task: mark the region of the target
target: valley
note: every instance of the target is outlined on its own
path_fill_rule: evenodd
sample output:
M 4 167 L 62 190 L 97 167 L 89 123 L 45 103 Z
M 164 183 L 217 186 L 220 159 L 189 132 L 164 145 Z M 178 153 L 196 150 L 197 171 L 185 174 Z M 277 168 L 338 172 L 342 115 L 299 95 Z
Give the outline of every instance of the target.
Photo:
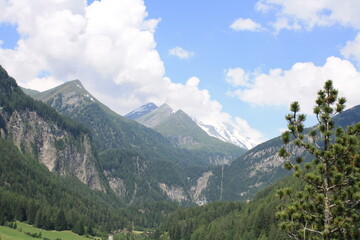
M 113 111 L 88 92 L 79 80 L 71 81 L 43 92 L 20 88 L 12 77 L 0 65 L 0 225 L 17 223 L 18 228 L 42 231 L 42 239 L 84 239 L 64 231 L 70 230 L 81 235 L 97 236 L 105 240 L 110 233 L 114 233 L 114 239 L 125 239 L 129 238 L 174 240 L 192 239 L 287 239 L 286 235 L 277 228 L 278 221 L 275 217 L 276 207 L 280 202 L 275 196 L 278 189 L 289 186 L 301 188 L 301 184 L 288 177 L 289 173 L 283 167 L 285 161 L 277 152 L 284 146 L 281 136 L 254 146 L 248 142 L 232 141 L 237 132 L 225 139 L 221 133 L 229 130 L 203 124 L 181 110 L 175 110 L 165 103 L 159 107 L 152 103 L 141 106 L 123 117 Z M 360 104 L 334 116 L 333 121 L 335 126 L 345 128 L 360 122 Z M 0 239 L 21 239 L 19 231 L 0 226 Z M 308 163 L 313 159 L 292 142 L 286 149 L 290 153 L 304 157 Z M 142 235 L 131 235 L 132 230 L 143 230 L 150 233 Z M 303 130 L 308 134 L 316 126 Z M 57 230 L 56 234 L 44 230 Z M 218 131 L 210 133 L 209 128 Z M 30 235 L 22 239 L 32 239 Z M 22 222 L 33 225 L 36 229 Z

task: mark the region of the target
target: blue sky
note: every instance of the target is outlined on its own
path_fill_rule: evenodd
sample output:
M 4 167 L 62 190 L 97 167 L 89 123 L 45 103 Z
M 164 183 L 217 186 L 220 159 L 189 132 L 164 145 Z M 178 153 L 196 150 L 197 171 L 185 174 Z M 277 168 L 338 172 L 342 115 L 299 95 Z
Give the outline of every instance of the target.
M 323 65 L 329 56 L 341 57 L 340 49 L 344 46 L 349 39 L 353 39 L 357 33 L 356 29 L 337 25 L 330 27 L 318 27 L 311 30 L 283 30 L 278 33 L 273 29 L 268 27 L 267 23 L 274 20 L 274 14 L 263 14 L 255 10 L 256 1 L 196 1 L 187 0 L 183 1 L 145 1 L 150 18 L 161 18 L 155 36 L 158 50 L 165 65 L 166 75 L 178 82 L 183 82 L 190 77 L 195 75 L 201 79 L 200 87 L 209 90 L 214 98 L 223 104 L 224 111 L 243 117 L 255 127 L 263 132 L 268 136 L 273 136 L 279 133 L 278 130 L 286 126 L 283 116 L 287 113 L 288 107 L 284 106 L 266 107 L 250 105 L 229 96 L 230 86 L 224 83 L 224 69 L 240 67 L 248 71 L 260 70 L 266 72 L 275 68 L 289 69 L 294 64 L 298 62 L 312 62 L 317 65 Z M 262 32 L 244 31 L 239 32 L 232 30 L 229 26 L 239 17 L 244 18 L 250 18 L 268 28 Z M 175 46 L 180 46 L 189 51 L 194 52 L 194 56 L 189 59 L 182 60 L 169 55 L 169 49 Z M 310 125 L 314 122 L 309 115 Z M 263 124 L 266 117 L 268 124 Z
M 3 13 L 0 19 L 0 62 L 22 86 L 40 90 L 44 90 L 75 78 L 79 79 L 97 98 L 119 113 L 123 114 L 151 100 L 157 104 L 167 101 L 175 109 L 179 108 L 206 123 L 230 123 L 237 126 L 242 133 L 258 142 L 277 136 L 286 125 L 284 118 L 290 102 L 297 100 L 301 103 L 305 112 L 309 114 L 308 126 L 315 123 L 311 110 L 316 92 L 328 78 L 333 79 L 336 87 L 349 99 L 348 107 L 360 104 L 360 98 L 357 93 L 360 88 L 359 62 L 360 58 L 360 2 L 355 0 L 322 0 L 318 1 L 272 0 L 237 1 L 233 0 L 216 1 L 164 0 L 110 0 L 94 1 L 72 0 L 56 1 L 0 0 L 0 8 Z

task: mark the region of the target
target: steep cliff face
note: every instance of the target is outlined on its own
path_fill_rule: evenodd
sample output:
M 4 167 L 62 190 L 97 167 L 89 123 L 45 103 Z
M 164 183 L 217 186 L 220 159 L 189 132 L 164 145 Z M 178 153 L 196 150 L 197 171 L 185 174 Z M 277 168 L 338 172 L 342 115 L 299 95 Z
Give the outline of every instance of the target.
M 180 186 L 172 185 L 167 185 L 164 183 L 159 183 L 159 186 L 163 192 L 167 195 L 167 197 L 174 201 L 180 202 L 189 201 L 195 203 L 200 206 L 206 204 L 208 201 L 204 193 L 208 185 L 209 179 L 213 176 L 213 172 L 212 171 L 208 171 L 201 174 L 203 175 L 198 178 L 197 177 L 196 183 L 195 185 L 190 187 L 191 188 L 185 188 Z
M 213 176 L 213 172 L 211 171 L 207 171 L 209 172 L 204 172 L 202 176 L 201 177 L 197 179 L 197 182 L 195 186 L 191 187 L 190 192 L 192 199 L 192 201 L 196 203 L 198 205 L 203 205 L 207 203 L 207 200 L 205 195 L 204 197 L 203 191 L 207 188 L 210 177 Z
M 159 183 L 159 186 L 163 192 L 167 195 L 168 198 L 174 201 L 180 202 L 187 201 L 189 200 L 186 193 L 182 187 L 176 186 L 173 185 L 169 186 L 164 183 Z
M 29 111 L 21 111 L 23 112 L 14 111 L 11 115 L 3 113 L 2 116 L 6 123 L 6 130 L 8 136 L 23 153 L 29 153 L 35 156 L 39 162 L 45 165 L 49 170 L 61 176 L 71 175 L 77 177 L 80 181 L 94 189 L 103 190 L 103 189 L 97 169 L 89 136 L 83 135 L 75 137 L 55 124 L 45 120 L 35 112 Z
M 14 79 L 8 76 L 5 70 L 0 67 L 0 137 L 9 139 L 24 153 L 33 155 L 39 162 L 47 167 L 50 171 L 55 173 L 60 176 L 74 176 L 91 188 L 103 191 L 106 189 L 103 186 L 89 135 L 83 126 L 64 118 L 53 110 L 44 104 L 36 101 L 25 95 L 17 85 Z

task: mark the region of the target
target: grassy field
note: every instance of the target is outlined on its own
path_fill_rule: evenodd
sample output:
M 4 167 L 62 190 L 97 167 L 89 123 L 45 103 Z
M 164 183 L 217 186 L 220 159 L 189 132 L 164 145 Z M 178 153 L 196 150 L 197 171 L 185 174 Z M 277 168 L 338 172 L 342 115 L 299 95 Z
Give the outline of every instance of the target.
M 8 227 L 0 226 L 0 240 L 41 240 L 45 238 L 52 240 L 58 239 L 65 240 L 89 240 L 90 238 L 85 237 L 77 235 L 70 231 L 48 231 L 36 228 L 30 225 L 24 223 L 18 222 L 17 223 L 17 229 L 13 229 Z M 41 233 L 41 238 L 37 238 L 29 236 L 30 235 L 25 234 L 25 232 L 34 233 Z M 97 238 L 93 238 L 91 239 L 95 239 Z

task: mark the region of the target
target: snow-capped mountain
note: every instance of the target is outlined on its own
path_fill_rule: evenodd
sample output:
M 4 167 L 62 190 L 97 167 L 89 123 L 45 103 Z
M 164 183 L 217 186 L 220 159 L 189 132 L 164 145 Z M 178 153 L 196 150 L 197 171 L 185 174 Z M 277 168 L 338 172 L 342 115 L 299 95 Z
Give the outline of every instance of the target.
M 245 149 L 250 149 L 260 143 L 258 142 L 248 136 L 244 136 L 241 132 L 241 129 L 237 126 L 233 124 L 225 122 L 213 124 L 207 124 L 200 121 L 194 118 L 191 119 L 209 135 L 225 142 L 231 143 Z M 138 121 L 139 123 L 144 124 L 148 127 L 152 127 L 157 124 L 152 124 L 152 122 L 148 120 L 151 119 L 157 123 L 162 119 L 165 119 L 173 113 L 172 109 L 166 104 L 164 104 L 160 107 L 162 111 L 156 111 L 156 117 L 152 116 L 151 112 L 155 112 L 154 110 L 159 109 L 156 105 L 152 103 L 148 103 L 144 105 L 125 115 L 126 118 Z M 158 113 L 161 112 L 161 114 Z
M 139 118 L 149 113 L 158 108 L 154 103 L 148 103 L 132 111 L 124 116 L 125 117 L 129 119 L 134 120 Z
M 222 122 L 224 123 L 218 123 L 215 125 L 209 125 L 195 119 L 193 119 L 198 125 L 199 126 L 211 136 L 215 137 L 225 142 L 228 142 L 236 145 L 246 149 L 250 149 L 254 147 L 259 144 L 259 143 L 249 137 L 242 134 L 240 128 L 230 123 Z

